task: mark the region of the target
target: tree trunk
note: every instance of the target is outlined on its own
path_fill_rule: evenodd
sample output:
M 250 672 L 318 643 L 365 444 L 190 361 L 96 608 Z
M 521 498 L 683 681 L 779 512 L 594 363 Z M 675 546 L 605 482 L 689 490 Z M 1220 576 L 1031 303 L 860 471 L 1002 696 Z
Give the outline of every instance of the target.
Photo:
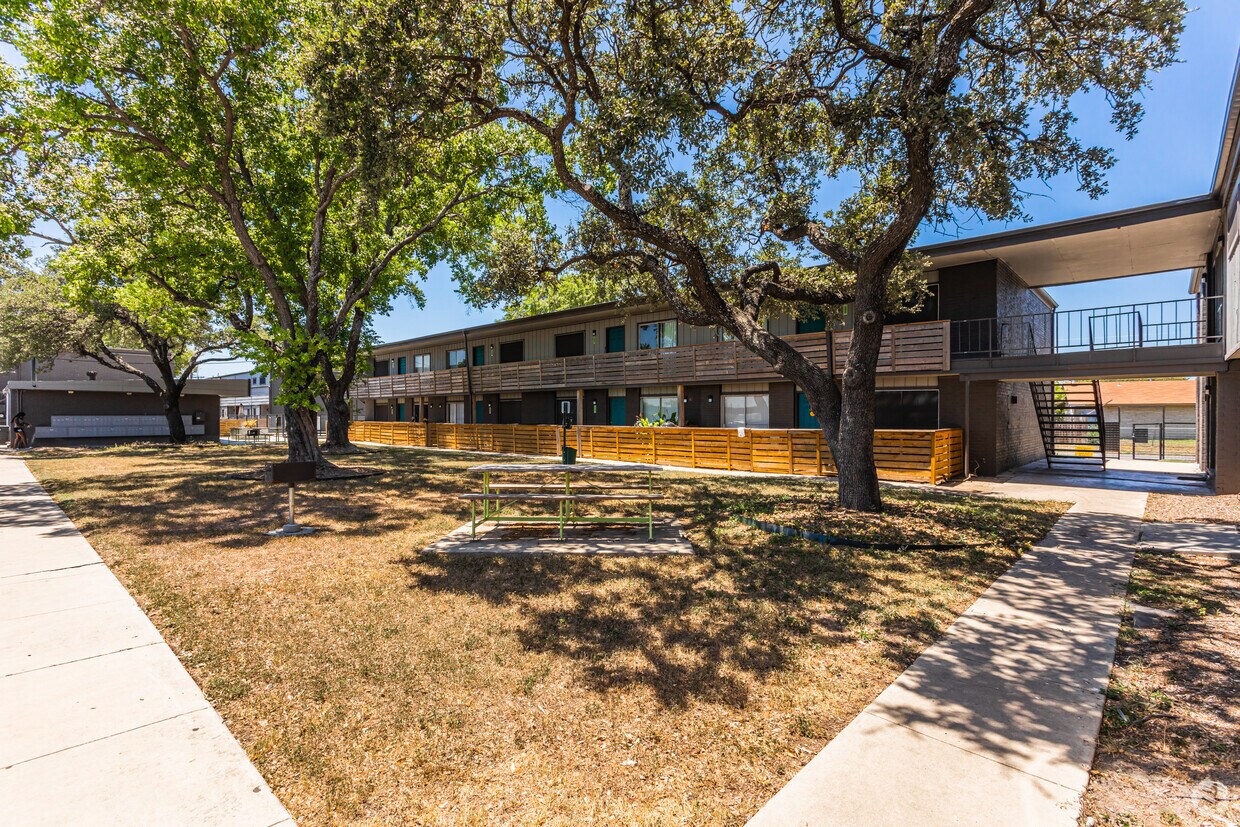
M 179 404 L 180 400 L 180 394 L 174 395 L 163 393 L 164 412 L 168 425 L 170 442 L 174 444 L 185 444 L 188 440 Z
M 287 462 L 314 462 L 320 466 L 329 465 L 322 458 L 317 437 L 317 411 L 311 408 L 297 408 L 287 407 L 286 411 L 287 425 L 288 453 Z
M 349 427 L 351 420 L 351 412 L 347 395 L 348 387 L 344 382 L 330 383 L 326 399 L 327 429 L 324 451 L 330 453 L 351 453 L 359 450 L 350 442 Z
M 882 504 L 873 452 L 876 369 L 882 340 L 883 316 L 881 297 L 885 288 L 884 280 L 868 279 L 858 293 L 854 309 L 854 325 L 842 382 L 838 445 L 835 453 L 840 506 L 846 509 L 870 512 L 881 512 Z

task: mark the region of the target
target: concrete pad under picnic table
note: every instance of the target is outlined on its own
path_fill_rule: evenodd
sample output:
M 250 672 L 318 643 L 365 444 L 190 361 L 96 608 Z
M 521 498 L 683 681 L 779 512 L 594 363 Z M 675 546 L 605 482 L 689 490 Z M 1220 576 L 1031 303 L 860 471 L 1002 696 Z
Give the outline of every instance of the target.
M 655 520 L 654 538 L 650 539 L 646 525 L 621 526 L 615 525 L 567 524 L 562 541 L 556 525 L 536 526 L 487 523 L 478 527 L 476 539 L 471 539 L 470 523 L 466 523 L 424 549 L 421 553 L 434 554 L 532 555 L 638 555 L 649 556 L 693 554 L 692 546 L 683 536 L 679 523 Z

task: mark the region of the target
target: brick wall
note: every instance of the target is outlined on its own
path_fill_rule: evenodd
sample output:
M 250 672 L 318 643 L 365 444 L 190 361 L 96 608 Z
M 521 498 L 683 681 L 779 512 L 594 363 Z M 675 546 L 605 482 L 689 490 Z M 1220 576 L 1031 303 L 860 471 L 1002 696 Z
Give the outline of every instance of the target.
M 996 452 L 1000 471 L 1018 467 L 1044 458 L 1045 454 L 1029 384 L 1024 382 L 998 382 L 996 390 L 997 397 L 995 401 L 998 424 L 996 428 Z
M 1045 457 L 1028 383 L 1022 382 L 976 381 L 970 383 L 967 415 L 968 472 L 985 476 L 992 476 Z M 966 427 L 965 384 L 955 377 L 939 377 L 940 405 L 940 427 Z

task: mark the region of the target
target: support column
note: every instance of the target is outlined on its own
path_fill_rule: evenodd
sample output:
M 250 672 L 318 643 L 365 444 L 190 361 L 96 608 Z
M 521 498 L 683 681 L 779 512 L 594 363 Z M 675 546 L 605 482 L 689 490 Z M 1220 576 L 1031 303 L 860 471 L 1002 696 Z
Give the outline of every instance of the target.
M 1214 397 L 1211 401 L 1213 408 L 1213 437 L 1215 448 L 1214 488 L 1216 494 L 1240 494 L 1240 371 L 1217 374 Z
M 685 413 L 685 385 L 677 385 L 677 425 L 682 427 L 686 424 Z

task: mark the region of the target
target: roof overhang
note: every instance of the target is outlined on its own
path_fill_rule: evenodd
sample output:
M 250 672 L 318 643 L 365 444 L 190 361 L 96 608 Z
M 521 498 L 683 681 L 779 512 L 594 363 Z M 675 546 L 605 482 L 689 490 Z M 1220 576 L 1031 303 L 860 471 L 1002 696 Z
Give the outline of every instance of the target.
M 151 394 L 154 392 L 142 381 L 110 380 L 34 380 L 8 382 L 7 387 L 16 390 L 97 393 Z M 186 383 L 183 395 L 241 396 L 248 392 L 248 384 L 245 380 L 191 379 Z
M 928 257 L 935 269 L 1001 258 L 1031 287 L 1043 287 L 1197 268 L 1203 266 L 1220 229 L 1221 211 L 1219 199 L 1213 194 L 1181 200 L 918 248 L 918 252 Z

